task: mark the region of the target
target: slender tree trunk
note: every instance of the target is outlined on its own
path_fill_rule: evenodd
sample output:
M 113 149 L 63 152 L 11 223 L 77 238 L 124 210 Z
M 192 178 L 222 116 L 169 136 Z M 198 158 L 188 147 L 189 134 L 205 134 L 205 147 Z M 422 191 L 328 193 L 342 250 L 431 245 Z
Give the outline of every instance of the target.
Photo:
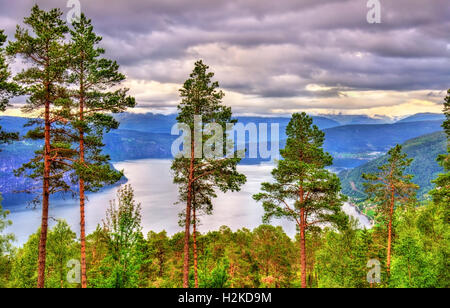
M 302 289 L 307 287 L 306 279 L 307 281 L 306 274 L 307 276 L 306 261 L 306 217 L 305 208 L 302 206 L 300 213 L 300 243 L 301 265 L 301 285 Z M 303 185 L 300 185 L 299 192 L 299 198 L 300 204 L 303 205 L 304 199 L 304 190 Z
M 80 231 L 81 253 L 81 284 L 82 288 L 87 288 L 87 284 L 86 261 L 86 243 L 85 220 L 85 184 L 83 179 L 80 179 L 79 182 L 80 204 Z M 82 131 L 80 131 L 80 162 L 83 163 L 84 161 L 84 135 Z
M 395 192 L 394 187 L 391 187 L 391 193 L 390 208 L 389 217 L 388 234 L 388 238 L 387 257 L 387 270 L 388 276 L 390 273 L 391 258 L 392 238 L 392 222 L 394 209 L 395 199 Z
M 80 178 L 79 182 L 80 206 L 80 231 L 81 253 L 81 288 L 87 288 L 86 258 L 86 243 L 85 220 L 85 184 L 84 180 Z M 83 128 L 80 128 L 79 133 L 79 146 L 80 162 L 82 165 L 85 161 L 84 132 Z M 80 111 L 79 119 L 82 124 L 84 120 L 84 91 L 83 76 L 80 83 Z
M 196 206 L 194 201 L 193 212 L 193 244 L 194 264 L 194 270 L 195 284 L 195 288 L 199 288 L 198 273 L 198 263 L 197 244 L 197 238 L 196 234 L 197 230 L 196 225 L 197 227 L 196 216 Z
M 41 230 L 39 246 L 38 265 L 38 277 L 37 288 L 44 288 L 45 286 L 46 253 L 47 238 L 48 230 L 49 199 L 50 193 L 50 124 L 50 101 L 48 98 L 45 104 L 45 125 L 44 136 L 45 140 L 44 149 L 44 159 L 43 182 L 43 190 L 42 213 Z M 49 86 L 47 83 L 46 88 L 49 94 Z
M 194 175 L 194 161 L 195 157 L 194 148 L 194 140 L 191 136 L 191 154 L 189 172 L 188 186 L 187 199 L 186 211 L 185 230 L 184 256 L 183 277 L 183 288 L 189 288 L 189 255 L 190 249 L 189 245 L 190 237 L 191 212 L 192 204 L 192 196 L 193 192 L 192 190 Z
M 301 261 L 301 285 L 302 289 L 307 287 L 306 277 L 307 273 L 306 266 L 306 241 L 305 232 L 306 226 L 304 208 L 301 209 L 300 231 L 300 241 Z
M 83 288 L 87 288 L 87 283 L 86 262 L 86 243 L 85 220 L 85 200 L 84 181 L 80 180 L 80 231 L 81 253 L 81 287 Z

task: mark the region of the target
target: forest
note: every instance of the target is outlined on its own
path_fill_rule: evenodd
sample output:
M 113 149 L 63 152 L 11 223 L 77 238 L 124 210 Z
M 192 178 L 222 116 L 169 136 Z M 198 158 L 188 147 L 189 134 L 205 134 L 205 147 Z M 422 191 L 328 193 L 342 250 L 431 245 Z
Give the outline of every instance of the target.
M 307 113 L 293 113 L 285 127 L 285 141 L 272 172 L 272 181 L 261 183 L 260 192 L 252 196 L 264 209 L 261 226 L 253 230 L 243 229 L 234 231 L 225 225 L 216 231 L 202 233 L 198 231 L 203 216 L 214 215 L 214 200 L 218 194 L 239 191 L 248 179 L 238 169 L 241 158 L 222 154 L 236 151 L 217 139 L 226 138 L 226 124 L 236 122 L 231 109 L 223 103 L 224 95 L 209 66 L 199 59 L 179 91 L 180 98 L 176 122 L 186 125 L 193 133 L 187 136 L 182 155 L 173 156 L 171 169 L 173 181 L 178 187 L 179 224 L 185 231 L 169 236 L 166 232 L 142 234 L 142 207 L 131 185 L 122 184 L 95 232 L 86 234 L 86 194 L 96 192 L 107 186 L 123 182 L 124 171 L 114 169 L 104 151 L 107 141 L 104 135 L 120 127 L 118 115 L 137 106 L 136 100 L 123 85 L 126 78 L 116 61 L 107 58 L 90 19 L 84 14 L 70 25 L 65 22 L 59 9 L 43 10 L 37 5 L 17 28 L 14 38 L 7 38 L 0 29 L 0 111 L 6 111 L 13 97 L 24 96 L 27 100 L 22 112 L 30 115 L 23 132 L 16 132 L 0 127 L 0 144 L 8 146 L 20 141 L 39 142 L 29 161 L 14 171 L 15 176 L 30 180 L 27 193 L 34 195 L 33 205 L 42 210 L 41 225 L 22 247 L 14 246 L 14 234 L 7 233 L 7 227 L 15 222 L 8 219 L 9 213 L 0 206 L 0 287 L 7 288 L 448 288 L 450 284 L 448 257 L 449 251 L 450 159 L 450 89 L 443 100 L 444 132 L 392 147 L 384 156 L 370 162 L 370 168 L 357 169 L 339 176 L 329 170 L 334 158 L 324 148 L 325 134 Z M 51 195 L 64 193 L 79 205 L 80 234 L 75 233 L 66 221 L 60 220 L 50 229 Z M 342 209 L 344 202 L 356 197 L 368 209 L 375 225 L 370 230 L 362 229 Z M 442 168 L 443 172 L 422 180 L 420 188 L 409 172 L 411 166 L 420 165 L 422 157 L 432 155 L 436 165 L 423 168 Z M 214 133 L 213 143 L 208 134 L 197 140 L 195 131 L 207 129 L 194 121 L 199 114 L 205 123 L 214 123 L 224 130 Z M 282 228 L 269 224 L 276 219 L 286 219 L 297 227 L 296 238 L 289 237 Z M 447 155 L 420 151 L 426 141 L 446 147 Z M 357 184 L 360 194 L 356 196 L 340 182 L 345 177 Z M 9 65 L 14 58 L 23 61 L 23 71 L 13 74 Z M 201 156 L 202 148 L 218 154 Z

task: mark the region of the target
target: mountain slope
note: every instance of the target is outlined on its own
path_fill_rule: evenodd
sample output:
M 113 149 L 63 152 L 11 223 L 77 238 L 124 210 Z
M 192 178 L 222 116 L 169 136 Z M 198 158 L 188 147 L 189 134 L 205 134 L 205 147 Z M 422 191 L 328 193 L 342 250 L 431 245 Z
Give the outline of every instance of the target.
M 170 134 L 172 126 L 176 124 L 176 114 L 166 115 L 149 113 L 141 114 L 124 113 L 114 116 L 121 124 L 120 129 L 146 132 Z M 268 123 L 266 124 L 277 123 L 280 125 L 280 131 L 284 131 L 290 120 L 288 117 L 261 117 L 239 116 L 235 117 L 239 122 L 244 124 L 253 123 L 257 125 L 261 123 Z M 321 129 L 325 129 L 338 126 L 340 125 L 340 123 L 329 118 L 318 116 L 313 116 L 314 124 L 318 126 Z
M 350 125 L 337 127 L 324 130 L 326 135 L 325 148 L 327 151 L 337 153 L 345 153 L 380 152 L 386 152 L 396 144 L 400 144 L 410 139 L 423 135 L 443 130 L 441 129 L 442 121 L 421 121 L 419 122 L 411 122 L 390 124 L 370 125 Z
M 443 170 L 436 162 L 437 156 L 446 152 L 446 136 L 444 132 L 438 132 L 411 139 L 403 144 L 403 150 L 409 157 L 414 159 L 411 165 L 405 172 L 414 176 L 413 182 L 419 185 L 420 189 L 418 193 L 419 197 L 424 196 L 434 185 L 430 182 L 438 176 Z M 344 194 L 358 199 L 365 198 L 362 175 L 364 173 L 372 173 L 377 171 L 378 166 L 387 163 L 387 156 L 385 155 L 363 165 L 351 170 L 346 170 L 339 173 L 342 184 L 342 190 Z
M 324 114 L 326 115 L 322 115 L 322 116 L 335 121 L 339 123 L 341 125 L 346 125 L 369 124 L 387 124 L 392 123 L 392 121 L 389 117 L 383 116 L 370 117 L 366 115 L 345 115 L 339 114 L 335 115 L 329 114 Z
M 410 116 L 398 121 L 397 123 L 415 122 L 420 121 L 442 121 L 446 118 L 445 117 L 442 113 L 438 114 L 434 113 L 420 113 Z

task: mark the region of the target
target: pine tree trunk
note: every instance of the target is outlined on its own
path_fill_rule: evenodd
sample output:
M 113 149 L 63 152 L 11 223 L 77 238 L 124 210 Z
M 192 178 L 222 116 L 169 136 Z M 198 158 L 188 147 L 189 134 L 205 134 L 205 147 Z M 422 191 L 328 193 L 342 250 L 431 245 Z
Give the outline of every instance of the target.
M 392 223 L 395 200 L 394 198 L 395 196 L 395 192 L 394 187 L 391 187 L 391 195 L 390 206 L 389 219 L 388 234 L 388 238 L 387 257 L 387 270 L 388 276 L 390 273 L 391 258 L 392 240 Z
M 189 288 L 189 255 L 190 249 L 189 245 L 190 237 L 191 212 L 192 204 L 192 195 L 193 191 L 192 190 L 194 174 L 194 161 L 195 157 L 194 148 L 194 139 L 191 138 L 191 154 L 189 171 L 188 188 L 187 196 L 186 215 L 185 223 L 184 254 L 183 279 L 183 288 Z
M 194 270 L 195 284 L 195 288 L 199 288 L 198 273 L 198 263 L 197 244 L 197 238 L 196 234 L 197 230 L 196 225 L 196 207 L 194 202 L 193 211 L 193 244 L 194 264 Z
M 45 125 L 44 136 L 45 140 L 44 149 L 44 159 L 43 182 L 43 190 L 42 213 L 41 229 L 39 246 L 38 265 L 38 277 L 37 288 L 44 288 L 45 286 L 46 253 L 47 238 L 48 230 L 49 199 L 50 193 L 50 124 L 50 102 L 48 98 L 45 104 Z M 47 93 L 49 93 L 49 84 L 46 85 Z
M 80 233 L 81 255 L 81 288 L 87 288 L 86 258 L 86 244 L 85 221 L 85 184 L 84 180 L 80 178 L 79 182 L 80 206 Z M 82 165 L 85 161 L 84 135 L 84 128 L 80 128 L 79 133 L 79 142 L 80 162 Z M 79 118 L 82 124 L 84 120 L 84 90 L 83 81 L 81 81 L 80 102 L 80 114 Z
M 80 197 L 80 233 L 81 255 L 81 288 L 87 288 L 87 284 L 86 261 L 86 243 L 85 220 L 85 187 L 84 180 L 80 179 L 79 183 Z M 82 148 L 83 139 L 80 139 L 80 148 Z M 80 137 L 83 138 L 83 136 L 81 133 Z M 79 159 L 83 162 L 85 160 Z M 82 151 L 84 152 L 84 148 Z M 82 156 L 84 155 L 80 155 L 80 157 Z
M 306 266 L 306 243 L 305 232 L 306 226 L 304 210 L 302 207 L 301 211 L 300 230 L 300 241 L 301 261 L 301 285 L 302 289 L 307 287 L 306 278 L 307 273 Z

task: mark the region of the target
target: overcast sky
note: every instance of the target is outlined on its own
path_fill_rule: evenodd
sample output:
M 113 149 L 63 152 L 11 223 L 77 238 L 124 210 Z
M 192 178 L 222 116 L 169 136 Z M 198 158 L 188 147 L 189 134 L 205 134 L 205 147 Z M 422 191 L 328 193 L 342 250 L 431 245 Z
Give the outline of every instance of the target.
M 446 91 L 450 86 L 450 0 L 381 0 L 381 24 L 369 24 L 366 18 L 368 11 L 367 0 L 128 0 L 80 0 L 82 11 L 92 20 L 97 32 L 103 36 L 102 46 L 107 50 L 107 56 L 117 60 L 128 79 L 125 84 L 137 98 L 140 112 L 173 112 L 178 102 L 178 90 L 191 71 L 196 60 L 203 59 L 212 69 L 226 94 L 225 102 L 233 107 L 234 112 L 239 114 L 286 115 L 296 111 L 306 111 L 312 113 L 337 113 L 399 116 L 419 112 L 440 112 Z M 21 22 L 36 2 L 44 8 L 60 7 L 66 15 L 69 10 L 66 0 L 0 0 L 0 25 L 12 39 L 16 25 Z

